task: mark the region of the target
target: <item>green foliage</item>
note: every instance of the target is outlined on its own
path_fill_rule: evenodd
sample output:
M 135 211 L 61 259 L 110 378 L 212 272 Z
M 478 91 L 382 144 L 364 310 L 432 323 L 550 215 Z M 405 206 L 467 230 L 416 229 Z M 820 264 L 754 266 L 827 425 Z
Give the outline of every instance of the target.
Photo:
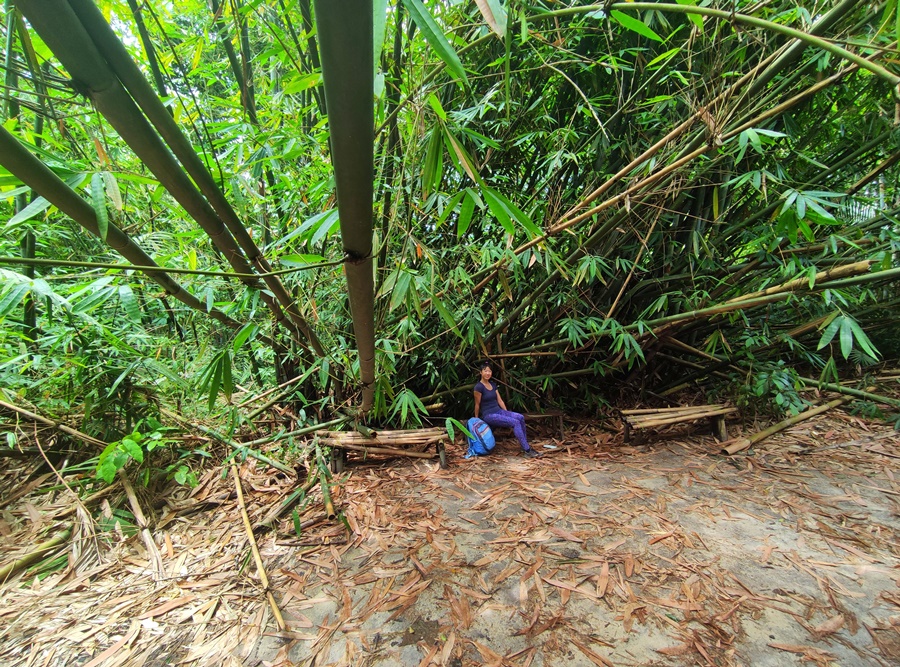
M 118 472 L 133 462 L 139 467 L 149 463 L 150 454 L 156 449 L 170 449 L 176 442 L 166 437 L 166 430 L 155 420 L 137 423 L 134 431 L 117 441 L 109 443 L 98 458 L 96 468 L 96 477 L 109 484 L 113 482 Z M 171 464 L 161 471 L 164 475 L 180 484 L 194 486 L 198 483 L 196 476 L 185 464 Z M 151 467 L 145 467 L 143 480 L 146 484 L 151 474 Z M 142 434 L 141 428 L 146 429 Z

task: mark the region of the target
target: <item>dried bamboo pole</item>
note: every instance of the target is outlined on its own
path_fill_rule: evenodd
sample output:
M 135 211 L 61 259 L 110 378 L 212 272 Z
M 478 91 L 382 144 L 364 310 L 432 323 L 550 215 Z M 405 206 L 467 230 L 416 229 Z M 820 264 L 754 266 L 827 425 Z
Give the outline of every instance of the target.
M 851 401 L 853 397 L 845 396 L 808 410 L 784 420 L 764 430 L 745 438 L 738 438 L 728 443 L 721 443 L 724 445 L 721 450 L 722 454 L 732 455 L 746 449 L 770 436 L 798 423 Z
M 252 551 L 263 588 L 279 629 L 282 632 L 288 629 L 271 591 L 268 578 L 265 571 L 246 508 L 238 470 L 236 465 L 232 465 L 231 470 L 234 480 L 238 503 L 248 540 Z
M 47 541 L 41 544 L 35 549 L 21 558 L 12 561 L 0 568 L 0 584 L 5 583 L 11 575 L 41 560 L 47 555 L 66 543 L 72 535 L 73 525 L 71 524 L 54 537 Z
M 133 514 L 141 530 L 141 536 L 147 550 L 152 565 L 154 570 L 154 581 L 161 581 L 166 575 L 159 550 L 149 530 L 149 526 L 129 479 L 122 469 L 119 469 L 118 475 L 124 489 Z

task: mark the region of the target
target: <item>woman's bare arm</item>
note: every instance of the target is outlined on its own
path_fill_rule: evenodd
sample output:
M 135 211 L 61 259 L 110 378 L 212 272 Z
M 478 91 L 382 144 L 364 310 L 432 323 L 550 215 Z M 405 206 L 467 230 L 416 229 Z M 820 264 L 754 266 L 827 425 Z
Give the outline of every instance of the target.
M 479 391 L 474 391 L 474 415 L 477 419 L 479 416 L 480 406 L 482 395 Z

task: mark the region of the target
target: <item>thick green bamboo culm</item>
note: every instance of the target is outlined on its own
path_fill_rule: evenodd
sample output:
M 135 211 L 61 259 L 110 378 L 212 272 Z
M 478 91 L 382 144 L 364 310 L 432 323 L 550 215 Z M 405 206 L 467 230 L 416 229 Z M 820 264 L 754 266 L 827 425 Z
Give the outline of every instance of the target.
M 93 235 L 100 237 L 95 210 L 58 177 L 4 128 L 0 126 L 0 163 L 19 179 L 45 198 Z M 238 328 L 240 324 L 217 309 L 206 310 L 206 306 L 168 275 L 160 266 L 158 271 L 154 270 L 145 274 L 169 294 L 192 309 L 202 312 L 230 328 Z M 113 249 L 135 265 L 158 267 L 153 259 L 116 226 L 109 222 L 105 242 Z
M 373 226 L 374 129 L 373 78 L 373 19 L 372 0 L 349 0 L 342 2 L 315 0 L 317 33 L 320 45 L 332 160 L 334 166 L 342 242 L 347 261 L 345 269 L 362 383 L 362 413 L 369 412 L 374 402 L 375 361 Z

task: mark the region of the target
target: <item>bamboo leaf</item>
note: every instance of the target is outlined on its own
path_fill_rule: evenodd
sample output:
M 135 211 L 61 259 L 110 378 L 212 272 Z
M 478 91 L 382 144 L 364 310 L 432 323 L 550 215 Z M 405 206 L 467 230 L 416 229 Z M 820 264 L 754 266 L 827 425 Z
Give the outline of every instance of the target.
M 223 365 L 222 356 L 219 354 L 213 362 L 212 372 L 209 377 L 208 408 L 211 412 L 214 409 L 217 396 L 222 383 L 223 371 Z
M 236 335 L 232 346 L 233 352 L 236 354 L 240 348 L 244 345 L 244 343 L 253 338 L 259 330 L 259 326 L 257 324 L 249 323 L 244 325 Z
M 325 257 L 317 254 L 288 254 L 280 257 L 278 262 L 286 267 L 300 267 L 311 266 L 325 261 Z
M 820 350 L 829 344 L 832 340 L 840 327 L 842 319 L 842 316 L 834 316 L 824 330 L 816 350 Z
M 702 32 L 704 25 L 704 17 L 700 15 L 696 14 L 687 14 L 688 19 Z M 676 0 L 677 4 L 684 5 L 697 5 L 697 0 Z
M 378 71 L 385 34 L 387 11 L 387 0 L 373 0 L 373 58 L 374 70 L 373 75 Z
M 444 133 L 447 141 L 456 158 L 459 165 L 472 180 L 477 184 L 482 184 L 481 180 L 477 173 L 474 162 L 458 139 L 454 136 L 446 126 L 444 126 Z
M 4 317 L 15 308 L 29 291 L 30 287 L 28 283 L 24 283 L 14 284 L 0 299 L 0 317 Z
M 95 213 L 99 237 L 105 242 L 107 237 L 108 229 L 108 214 L 106 206 L 105 184 L 103 177 L 100 173 L 94 173 L 91 179 L 91 193 L 92 205 Z
M 513 224 L 508 211 L 501 200 L 497 197 L 495 192 L 487 186 L 483 186 L 482 193 L 489 208 L 508 234 L 514 235 L 515 231 Z
M 121 285 L 118 289 L 119 299 L 126 314 L 130 320 L 136 323 L 141 323 L 141 311 L 140 306 L 136 297 L 130 286 L 126 285 Z
M 417 26 L 431 47 L 445 63 L 452 74 L 467 83 L 467 77 L 462 64 L 457 54 L 436 22 L 420 0 L 401 0 Z
M 234 386 L 232 376 L 232 362 L 231 355 L 227 350 L 221 353 L 222 365 L 222 388 L 227 401 L 230 405 Z
M 471 221 L 475 206 L 475 199 L 470 189 L 466 187 L 466 195 L 462 201 L 462 203 L 457 225 L 457 237 L 462 237 L 468 229 Z
M 505 38 L 507 29 L 507 16 L 506 11 L 501 4 L 499 0 L 475 0 L 479 10 L 492 31 L 496 33 L 501 39 Z
M 665 41 L 659 35 L 643 22 L 618 10 L 612 10 L 609 15 L 623 27 L 655 41 L 661 42 Z
M 432 302 L 435 306 L 444 322 L 448 325 L 456 335 L 461 336 L 461 334 L 457 326 L 456 320 L 437 295 L 432 295 Z
M 432 131 L 428 144 L 423 169 L 422 182 L 423 198 L 427 199 L 433 188 L 437 188 L 442 176 L 442 153 L 441 148 L 443 144 L 442 137 L 442 132 L 440 127 L 434 127 Z
M 114 174 L 108 171 L 101 172 L 104 182 L 107 195 L 112 202 L 117 211 L 123 211 L 123 201 L 117 180 Z
M 51 203 L 43 197 L 39 196 L 20 211 L 9 220 L 4 231 L 9 231 L 17 225 L 34 217 L 51 206 Z
M 840 344 L 842 356 L 847 359 L 853 347 L 853 331 L 850 322 L 851 320 L 845 316 L 841 318 L 840 331 Z

